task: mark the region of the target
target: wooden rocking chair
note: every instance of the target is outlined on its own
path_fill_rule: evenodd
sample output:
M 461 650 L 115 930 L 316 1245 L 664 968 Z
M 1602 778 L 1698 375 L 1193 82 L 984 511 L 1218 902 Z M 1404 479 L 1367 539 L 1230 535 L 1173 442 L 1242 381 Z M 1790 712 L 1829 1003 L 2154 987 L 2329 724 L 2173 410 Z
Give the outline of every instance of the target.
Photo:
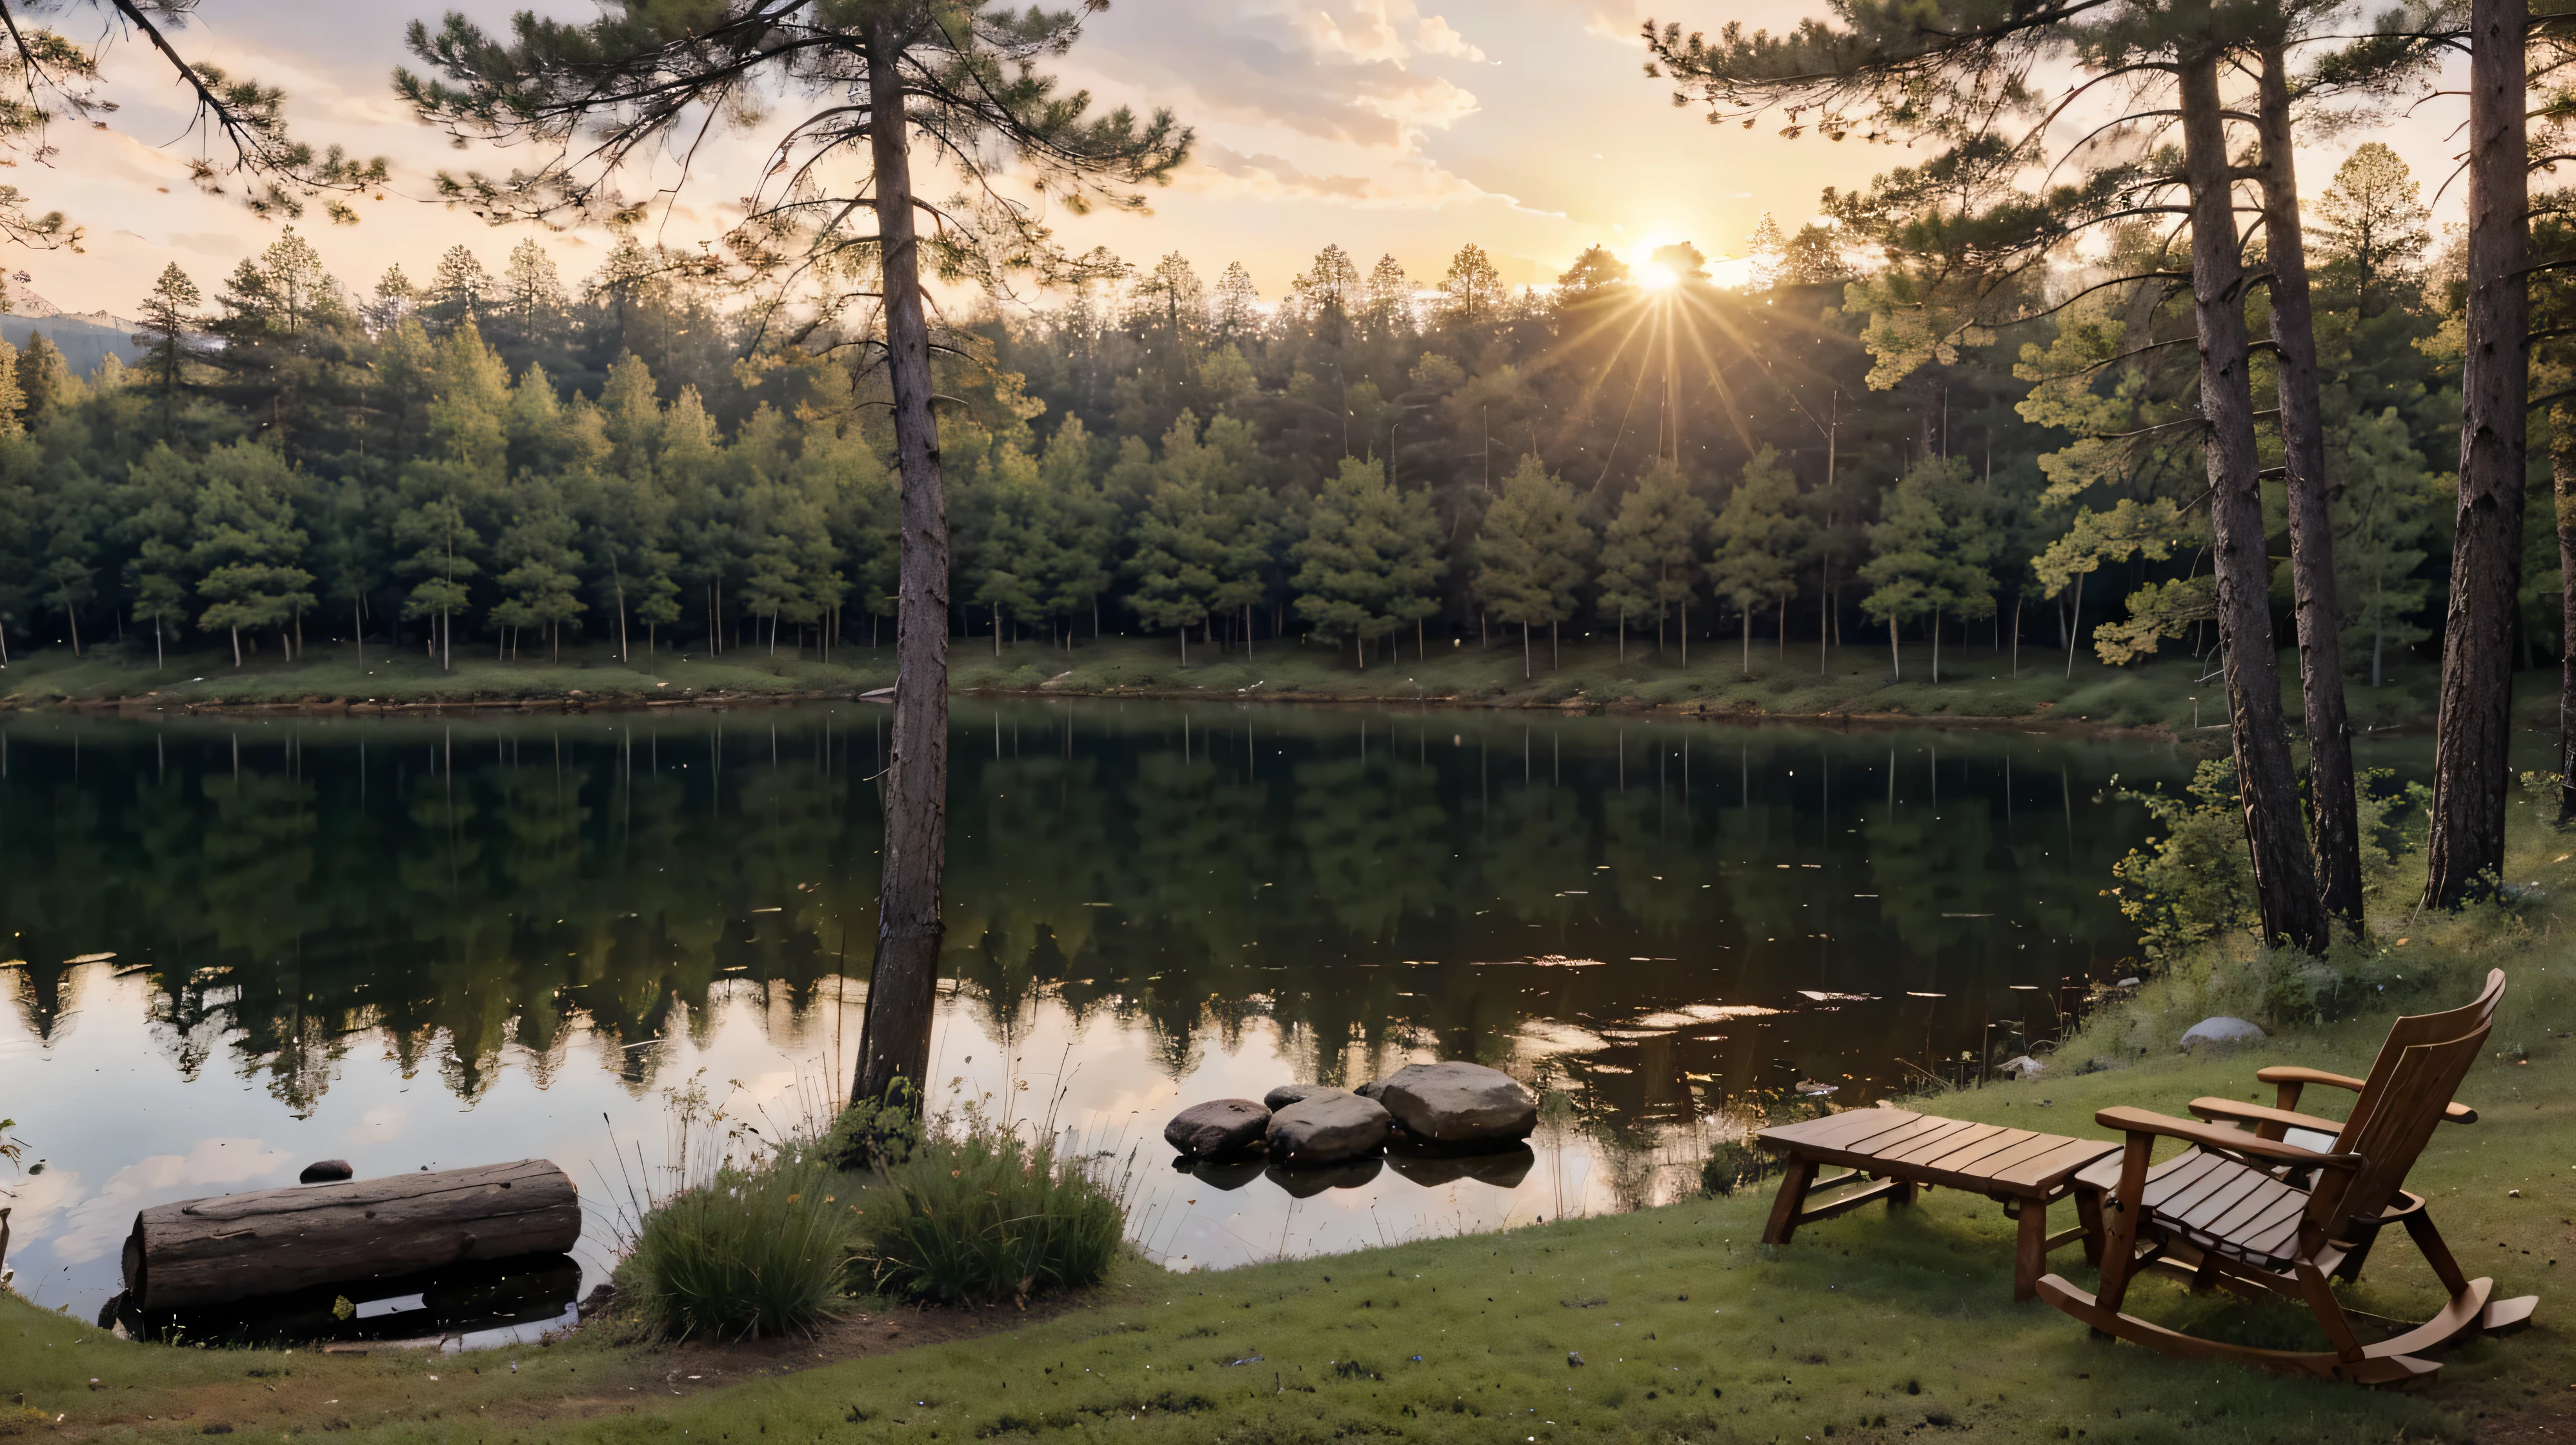
M 2189 1106 L 2200 1120 L 2182 1120 L 2134 1108 L 2103 1109 L 2096 1122 L 2126 1135 L 2126 1150 L 2077 1176 L 2079 1208 L 2099 1239 L 2099 1297 L 2052 1273 L 2038 1283 L 2040 1296 L 2097 1331 L 2185 1358 L 2233 1360 L 2274 1370 L 2376 1385 L 2434 1375 L 2440 1363 L 2416 1357 L 2476 1332 L 2511 1330 L 2529 1322 L 2537 1296 L 2490 1303 L 2491 1279 L 2467 1279 L 2429 1217 L 2424 1199 L 2400 1187 L 2438 1121 L 2475 1122 L 2475 1112 L 2448 1101 L 2482 1049 L 2505 986 L 2504 973 L 2494 969 L 2478 999 L 2461 1009 L 2398 1019 L 2365 1081 L 2303 1068 L 2265 1068 L 2256 1077 L 2279 1088 L 2277 1108 L 2202 1097 Z M 2305 1301 L 2334 1348 L 2307 1352 L 2251 1348 L 2183 1334 L 2121 1312 L 2129 1282 L 2148 1267 L 2186 1276 L 2196 1290 L 2219 1287 L 2255 1300 L 2273 1293 Z M 2401 1223 L 2451 1297 L 2435 1318 L 2375 1344 L 2361 1343 L 2329 1277 L 2355 1275 L 2378 1229 Z M 2296 1112 L 2301 1091 L 2310 1084 L 2352 1089 L 2359 1097 L 2342 1125 Z M 2292 1127 L 2334 1135 L 2330 1152 L 2284 1142 Z M 2195 1146 L 2162 1163 L 2149 1163 L 2159 1137 L 2183 1140 Z

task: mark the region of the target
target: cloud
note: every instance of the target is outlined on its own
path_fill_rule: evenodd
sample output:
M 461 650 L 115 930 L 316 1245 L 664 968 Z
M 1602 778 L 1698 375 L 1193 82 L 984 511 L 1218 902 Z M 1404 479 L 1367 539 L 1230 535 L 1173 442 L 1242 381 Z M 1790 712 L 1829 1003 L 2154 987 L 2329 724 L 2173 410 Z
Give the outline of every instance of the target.
M 1357 175 L 1321 176 L 1311 175 L 1283 158 L 1268 153 L 1247 155 L 1215 143 L 1200 146 L 1197 157 L 1205 168 L 1244 183 L 1252 192 L 1287 197 L 1331 197 L 1357 201 L 1375 198 L 1378 188 L 1376 181 Z
M 1482 55 L 1442 17 L 1421 15 L 1409 0 L 1345 0 L 1290 12 L 1271 0 L 1146 0 L 1121 6 L 1098 24 L 1101 44 L 1085 57 L 1137 92 L 1174 100 L 1196 122 L 1224 119 L 1289 128 L 1307 136 L 1405 156 L 1419 155 L 1427 133 L 1451 127 L 1481 106 L 1475 95 L 1429 66 Z

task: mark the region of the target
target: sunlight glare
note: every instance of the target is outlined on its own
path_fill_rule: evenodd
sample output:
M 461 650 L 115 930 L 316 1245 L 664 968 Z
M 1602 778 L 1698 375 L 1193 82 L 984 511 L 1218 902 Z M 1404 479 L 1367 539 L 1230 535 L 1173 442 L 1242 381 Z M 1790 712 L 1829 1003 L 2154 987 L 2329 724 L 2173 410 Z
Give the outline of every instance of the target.
M 1637 282 L 1643 289 L 1650 291 L 1662 291 L 1669 290 L 1678 285 L 1680 278 L 1673 270 L 1663 264 L 1649 261 L 1638 266 L 1635 273 Z

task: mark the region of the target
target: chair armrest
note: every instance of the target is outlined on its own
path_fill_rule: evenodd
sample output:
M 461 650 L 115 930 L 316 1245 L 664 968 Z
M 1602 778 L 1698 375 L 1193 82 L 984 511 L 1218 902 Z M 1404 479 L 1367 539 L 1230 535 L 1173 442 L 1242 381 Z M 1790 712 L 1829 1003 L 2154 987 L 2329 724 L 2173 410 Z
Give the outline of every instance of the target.
M 2339 1088 L 2358 1093 L 2365 1087 L 2365 1080 L 2300 1066 L 2270 1066 L 2257 1070 L 2258 1081 L 2279 1086 L 2278 1107 L 2285 1110 L 2295 1109 L 2303 1085 L 2315 1084 Z M 2443 1117 L 2445 1122 L 2465 1124 L 2477 1122 L 2478 1116 L 2474 1108 L 2453 1102 L 2446 1105 Z
M 2337 1122 L 2302 1113 L 2213 1097 L 2203 1097 L 2192 1101 L 2188 1107 L 2193 1114 L 2204 1120 L 2223 1120 L 2256 1125 L 2277 1125 L 2281 1127 L 2306 1129 L 2332 1136 L 2337 1135 L 2343 1126 Z
M 2364 1161 L 2359 1154 L 2317 1152 L 2283 1142 L 2267 1140 L 2231 1126 L 2175 1118 L 2136 1108 L 2116 1107 L 2097 1112 L 2097 1124 L 2132 1136 L 2163 1136 L 2283 1164 L 2350 1170 L 2360 1169 Z

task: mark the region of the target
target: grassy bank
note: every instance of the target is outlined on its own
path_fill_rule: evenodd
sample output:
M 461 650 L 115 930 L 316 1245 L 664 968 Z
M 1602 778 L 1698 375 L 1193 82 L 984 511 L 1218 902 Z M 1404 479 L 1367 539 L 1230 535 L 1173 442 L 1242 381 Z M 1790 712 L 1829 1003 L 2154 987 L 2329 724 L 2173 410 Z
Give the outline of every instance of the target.
M 12 1298 L 0 1301 L 0 1433 L 75 1439 L 337 1432 L 368 1439 L 512 1442 L 1002 1440 L 1307 1441 L 1364 1437 L 1502 1442 L 1975 1438 L 1979 1441 L 2535 1440 L 2564 1437 L 2576 1373 L 2576 1301 L 2559 1284 L 2576 1262 L 2576 969 L 2556 931 L 2576 924 L 2576 846 L 2520 805 L 2508 870 L 2522 901 L 2441 917 L 2413 917 L 2400 869 L 2374 898 L 2373 941 L 2318 965 L 2236 949 L 2199 954 L 2096 1017 L 2056 1053 L 2050 1075 L 1922 1101 L 1950 1115 L 2092 1136 L 2095 1109 L 2129 1103 L 2178 1113 L 2198 1094 L 2260 1094 L 2252 1069 L 2276 1060 L 2362 1073 L 2393 1014 L 2461 1001 L 2487 966 L 2505 966 L 2514 980 L 2487 1058 L 2461 1089 L 2482 1121 L 2440 1131 L 2412 1176 L 2469 1271 L 2543 1300 L 2532 1331 L 2455 1350 L 2438 1384 L 2408 1395 L 2278 1379 L 2102 1343 L 2045 1304 L 2010 1302 L 2011 1227 L 1992 1203 L 1937 1190 L 1910 1213 L 1869 1209 L 1809 1228 L 1785 1250 L 1758 1245 L 1768 1191 L 1312 1260 L 1182 1276 L 1128 1260 L 1100 1287 L 1029 1315 L 871 1311 L 816 1340 L 736 1347 L 627 1343 L 602 1330 L 553 1346 L 462 1357 L 201 1351 L 129 1344 Z M 2149 1279 L 2130 1298 L 2148 1316 L 2276 1345 L 2310 1340 L 2303 1311 L 2198 1299 Z M 2418 1255 L 2391 1239 L 2351 1298 L 2363 1309 L 2420 1318 L 2438 1298 Z M 2219 1010 L 2267 1019 L 2278 1032 L 2262 1045 L 2182 1056 L 2173 1045 L 2190 1023 Z M 2055 1264 L 2088 1287 L 2093 1275 L 2070 1248 Z
M 2188 656 L 2114 669 L 2080 657 L 2069 674 L 2063 656 L 2025 649 L 2017 677 L 2008 656 L 1984 647 L 1944 650 L 1941 683 L 1931 683 L 1931 649 L 1909 645 L 1897 677 L 1883 648 L 1848 646 L 1821 660 L 1811 646 L 1753 649 L 1749 678 L 1740 651 L 1723 643 L 1695 645 L 1686 667 L 1676 647 L 1658 656 L 1651 645 L 1569 641 L 1552 669 L 1543 645 L 1527 678 L 1518 646 L 1460 644 L 1359 668 L 1345 649 L 1263 643 L 1250 655 L 1195 646 L 1185 668 L 1171 639 L 1108 638 L 1066 651 L 1038 642 L 993 649 L 990 638 L 954 639 L 951 681 L 961 691 L 1563 707 L 1647 707 L 1753 716 L 2038 719 L 2189 732 L 2224 720 L 2223 687 Z M 294 665 L 257 657 L 235 670 L 228 652 L 196 651 L 154 666 L 150 648 L 127 642 L 75 659 L 59 648 L 19 656 L 0 676 L 0 708 L 127 700 L 158 707 L 272 706 L 292 703 L 412 706 L 528 701 L 586 706 L 627 706 L 677 700 L 847 696 L 892 685 L 892 651 L 847 647 L 828 661 L 742 648 L 716 658 L 685 652 L 621 665 L 605 647 L 568 650 L 561 661 L 458 654 L 451 672 L 419 655 L 317 643 Z M 2430 726 L 2438 677 L 2431 664 L 2408 662 L 2380 689 L 2356 684 L 2349 695 L 2356 725 L 2367 729 Z M 2537 670 L 2520 677 L 2518 720 L 2538 726 L 2554 716 L 2555 673 Z M 2284 657 L 2285 699 L 2295 717 L 2299 707 L 2294 660 Z

